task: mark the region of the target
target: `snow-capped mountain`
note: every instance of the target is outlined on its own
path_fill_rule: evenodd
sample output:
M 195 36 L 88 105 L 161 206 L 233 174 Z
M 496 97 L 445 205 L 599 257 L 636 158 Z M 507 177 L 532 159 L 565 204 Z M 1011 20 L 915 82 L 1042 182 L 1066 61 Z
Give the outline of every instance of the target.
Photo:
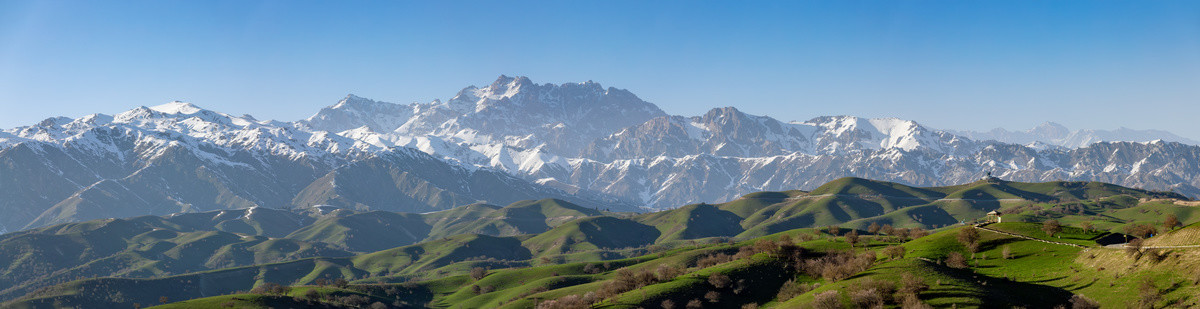
M 642 100 L 627 90 L 603 87 L 596 82 L 570 83 L 560 85 L 536 84 L 525 77 L 500 76 L 494 83 L 482 88 L 472 86 L 465 88 L 445 103 L 438 101 L 405 105 L 377 102 L 350 96 L 333 106 L 324 109 L 300 123 L 317 130 L 338 132 L 365 126 L 376 132 L 389 133 L 405 136 L 434 136 L 453 141 L 475 144 L 494 144 L 518 148 L 532 148 L 543 147 L 550 153 L 572 157 L 577 155 L 591 140 L 611 134 L 618 129 L 641 123 L 649 119 L 666 115 L 656 106 Z
M 1070 148 L 1078 148 L 1101 142 L 1124 141 L 1140 142 L 1158 140 L 1170 142 L 1177 142 L 1192 145 L 1200 145 L 1200 141 L 1193 140 L 1176 135 L 1170 132 L 1159 130 L 1136 130 L 1122 127 L 1115 130 L 1082 129 L 1073 131 L 1060 124 L 1052 122 L 1046 122 L 1033 128 L 1023 131 L 1011 131 L 1001 128 L 997 128 L 986 132 L 968 131 L 952 131 L 955 134 L 977 140 L 992 140 L 1007 143 L 1030 145 L 1046 145 Z
M 768 157 L 797 153 L 809 155 L 827 154 L 834 155 L 882 149 L 901 149 L 910 151 L 920 148 L 931 148 L 943 152 L 969 152 L 978 148 L 975 143 L 941 131 L 931 131 L 914 122 L 892 118 L 882 119 L 867 119 L 849 116 L 831 116 L 815 118 L 806 122 L 783 123 L 770 117 L 745 114 L 732 107 L 712 109 L 703 116 L 693 117 L 672 116 L 656 118 L 639 125 L 626 128 L 611 135 L 596 140 L 585 149 L 582 158 L 606 162 L 618 159 L 631 159 L 661 156 L 678 157 L 699 154 L 735 157 Z
M 308 129 L 303 122 L 260 121 L 248 116 L 235 116 L 207 110 L 188 103 L 174 102 L 152 107 L 139 107 L 113 116 L 94 114 L 76 119 L 50 118 L 35 125 L 4 130 L 0 146 L 0 207 L 6 214 L 0 223 L 8 231 L 70 221 L 231 208 L 308 206 L 335 200 L 340 206 L 420 212 L 438 210 L 481 200 L 503 203 L 525 199 L 557 197 L 589 206 L 631 210 L 626 203 L 598 194 L 576 190 L 566 191 L 528 181 L 503 172 L 431 156 L 413 147 L 399 147 L 369 138 L 378 136 L 353 130 L 338 133 Z M 390 187 L 385 199 L 379 198 L 383 192 L 365 192 L 363 182 L 345 186 L 346 179 L 367 178 L 343 169 L 357 162 L 373 162 L 376 169 L 369 172 L 398 171 L 374 178 L 370 188 Z M 443 148 L 425 147 L 430 151 Z
M 991 172 L 1014 181 L 1094 180 L 1200 196 L 1200 146 L 1149 140 L 1107 141 L 1109 135 L 1087 134 L 1047 125 L 1023 134 L 1053 137 L 1050 142 L 1033 139 L 1001 143 L 928 128 L 912 121 L 891 118 L 869 119 L 850 116 L 823 116 L 806 121 L 782 122 L 771 117 L 746 114 L 732 107 L 714 109 L 697 117 L 671 116 L 625 90 L 603 87 L 596 83 L 536 84 L 524 77 L 501 77 L 486 87 L 467 87 L 448 100 L 407 104 L 380 102 L 351 95 L 305 119 L 293 122 L 258 120 L 250 116 L 234 116 L 179 102 L 137 108 L 115 115 L 94 114 L 74 119 L 56 116 L 34 125 L 0 131 L 0 212 L 0 229 L 10 230 L 85 219 L 251 207 L 301 207 L 317 205 L 424 212 L 482 200 L 505 204 L 520 199 L 555 197 L 591 207 L 621 210 L 673 207 L 689 203 L 726 201 L 753 191 L 807 189 L 846 175 L 926 186 L 965 183 Z M 1059 146 L 1073 136 L 1090 136 L 1084 147 Z

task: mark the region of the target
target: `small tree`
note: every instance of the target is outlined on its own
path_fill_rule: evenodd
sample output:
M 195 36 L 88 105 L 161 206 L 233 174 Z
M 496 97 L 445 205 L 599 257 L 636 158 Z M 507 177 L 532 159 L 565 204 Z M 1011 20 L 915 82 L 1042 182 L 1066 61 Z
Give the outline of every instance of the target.
M 691 309 L 698 309 L 703 308 L 703 304 L 701 300 L 697 299 L 691 299 L 685 306 L 686 308 Z
M 1012 251 L 1010 246 L 1006 245 L 1002 248 L 1002 258 L 1005 259 L 1011 259 L 1012 257 Z
M 716 291 L 708 291 L 704 296 L 708 301 L 712 303 L 716 303 L 720 301 L 720 297 L 721 297 L 720 293 Z
M 487 271 L 485 268 L 481 267 L 475 267 L 470 270 L 470 277 L 475 280 L 479 280 L 486 276 L 487 275 Z
M 850 298 L 855 308 L 868 308 L 872 309 L 879 308 L 883 308 L 884 304 L 884 296 L 877 289 L 871 288 L 864 289 L 850 292 Z
M 1101 304 L 1081 294 L 1076 294 L 1071 297 L 1070 302 L 1072 309 L 1099 309 Z
M 840 234 L 840 227 L 832 225 L 830 226 L 828 226 L 828 231 L 831 235 L 835 236 L 839 236 Z
M 169 302 L 169 298 L 166 296 L 159 296 L 161 297 L 157 300 L 161 303 L 159 304 L 165 304 Z
M 894 245 L 887 247 L 883 250 L 885 255 L 893 259 L 899 259 L 904 257 L 906 250 L 903 246 Z
M 951 268 L 962 269 L 967 267 L 966 260 L 963 254 L 956 252 L 951 252 L 946 259 L 946 265 Z
M 814 299 L 811 304 L 813 308 L 820 309 L 837 309 L 843 307 L 841 300 L 840 293 L 836 290 L 830 290 L 814 295 Z
M 868 227 L 868 232 L 873 235 L 877 235 L 880 231 L 881 230 L 881 226 L 877 223 L 876 222 L 872 222 Z
M 1141 282 L 1139 286 L 1139 308 L 1153 308 L 1158 301 L 1162 299 L 1162 290 L 1159 289 L 1153 280 L 1149 277 L 1145 277 Z
M 675 307 L 675 302 L 669 299 L 665 299 L 667 300 L 662 301 L 660 305 L 663 309 L 674 309 Z
M 904 273 L 901 277 L 900 284 L 900 288 L 899 292 L 905 294 L 911 294 L 915 295 L 928 289 L 929 287 L 922 279 L 910 273 Z
M 1062 227 L 1060 223 L 1056 220 L 1052 220 L 1044 221 L 1042 229 L 1046 234 L 1053 237 L 1054 236 L 1062 231 Z
M 1139 238 L 1140 239 L 1135 239 L 1127 243 L 1125 248 L 1127 255 L 1135 259 L 1135 260 L 1140 259 L 1142 251 L 1141 251 L 1143 244 L 1143 240 Z
M 889 224 L 885 224 L 881 227 L 880 231 L 884 234 L 888 235 L 889 236 L 895 236 L 894 234 L 895 230 L 893 226 Z
M 719 273 L 714 273 L 708 277 L 708 282 L 714 287 L 718 289 L 722 289 L 729 285 L 733 281 L 727 275 Z
M 1085 231 L 1090 232 L 1094 231 L 1096 229 L 1091 221 L 1086 221 L 1082 223 L 1081 226 Z
M 958 241 L 964 245 L 972 254 L 978 251 L 979 245 L 980 235 L 976 228 L 969 225 L 959 230 L 957 237 Z
M 1163 224 L 1164 230 L 1169 231 L 1174 229 L 1182 225 L 1178 218 L 1173 214 L 1168 214 L 1164 220 Z
M 1156 228 L 1150 225 L 1144 224 L 1133 224 L 1125 227 L 1126 233 L 1135 236 L 1139 238 L 1146 238 L 1152 235 L 1157 233 Z
M 845 238 L 848 243 L 853 247 L 859 242 L 859 236 L 857 232 L 857 230 L 850 230 L 850 232 L 846 233 Z

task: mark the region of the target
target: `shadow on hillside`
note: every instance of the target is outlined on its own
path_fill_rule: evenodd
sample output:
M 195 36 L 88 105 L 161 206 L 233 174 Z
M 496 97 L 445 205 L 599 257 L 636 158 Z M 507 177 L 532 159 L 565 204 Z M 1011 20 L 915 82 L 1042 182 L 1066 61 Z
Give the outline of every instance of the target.
M 1010 237 L 1006 237 L 1001 239 L 988 241 L 981 243 L 979 251 L 984 252 L 992 250 L 1001 246 L 1020 241 L 1023 241 L 1024 239 Z
M 992 277 L 966 270 L 959 270 L 936 265 L 932 267 L 939 272 L 956 279 L 977 284 L 982 289 L 974 290 L 956 290 L 951 286 L 936 286 L 920 295 L 922 299 L 940 298 L 974 298 L 982 300 L 983 308 L 1011 308 L 1019 306 L 1029 308 L 1051 308 L 1058 305 L 1067 304 L 1073 293 L 1061 288 L 1026 282 L 1017 282 L 1002 278 Z M 1055 278 L 1036 281 L 1042 282 L 1058 280 L 1063 278 Z

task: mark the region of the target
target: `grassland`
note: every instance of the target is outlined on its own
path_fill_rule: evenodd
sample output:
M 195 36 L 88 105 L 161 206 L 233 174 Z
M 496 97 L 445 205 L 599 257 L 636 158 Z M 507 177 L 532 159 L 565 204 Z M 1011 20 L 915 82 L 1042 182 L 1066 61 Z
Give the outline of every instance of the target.
M 669 301 L 681 308 L 693 301 L 708 307 L 804 307 L 834 294 L 847 307 L 867 285 L 890 291 L 880 298 L 891 307 L 908 300 L 938 307 L 1051 307 L 1067 303 L 1075 295 L 1084 295 L 1108 307 L 1130 307 L 1141 299 L 1146 282 L 1160 291 L 1155 306 L 1194 304 L 1200 259 L 1193 249 L 1154 250 L 1131 255 L 1124 250 L 1103 248 L 1094 242 L 1131 224 L 1160 224 L 1165 216 L 1174 215 L 1186 224 L 1198 221 L 1196 207 L 1173 203 L 1171 194 L 1080 182 L 1030 183 L 987 181 L 948 187 L 921 188 L 847 177 L 811 191 L 759 192 L 728 203 L 691 205 L 649 214 L 611 214 L 555 200 L 525 201 L 506 206 L 474 204 L 432 214 L 406 214 L 341 210 L 319 214 L 278 211 L 253 211 L 91 221 L 0 236 L 0 261 L 8 265 L 0 279 L 7 306 L 20 308 L 152 305 L 165 296 L 169 307 L 223 306 L 268 307 L 362 307 L 366 306 L 460 308 L 529 308 L 541 303 L 583 299 L 601 308 L 656 308 Z M 1005 213 L 1004 222 L 987 227 L 1040 240 L 1077 244 L 1083 249 L 982 231 L 977 253 L 955 239 L 964 222 L 975 222 L 994 209 Z M 813 269 L 838 264 L 820 261 L 870 254 L 870 264 L 843 276 Z M 1199 227 L 1195 224 L 1148 239 L 1145 244 L 1176 245 L 1193 243 Z M 1041 230 L 1042 220 L 1062 221 L 1064 229 L 1052 237 Z M 247 292 L 275 284 L 293 287 L 285 293 Z M 946 261 L 953 253 L 965 256 L 967 267 L 951 267 Z M 921 282 L 929 288 L 908 293 L 900 282 Z M 867 231 L 883 224 L 899 230 L 886 235 Z M 654 276 L 663 267 L 679 270 L 663 279 Z M 725 276 L 731 283 L 717 287 L 709 278 Z M 896 247 L 907 251 L 901 258 L 884 253 Z M 845 234 L 851 231 L 860 236 L 853 245 Z M 922 230 L 934 233 L 911 241 Z M 827 226 L 841 227 L 835 235 Z

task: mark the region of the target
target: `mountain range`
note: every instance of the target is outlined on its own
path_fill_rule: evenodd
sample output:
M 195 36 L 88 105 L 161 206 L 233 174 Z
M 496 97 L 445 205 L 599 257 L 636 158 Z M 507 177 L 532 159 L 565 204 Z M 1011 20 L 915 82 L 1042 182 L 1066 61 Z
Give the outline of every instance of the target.
M 8 214 L 0 220 L 0 231 L 13 231 L 61 223 L 106 218 L 257 207 L 286 208 L 328 205 L 361 210 L 431 212 L 482 201 L 500 205 L 528 199 L 557 198 L 596 210 L 631 211 L 672 207 L 691 203 L 730 201 L 750 192 L 810 189 L 847 175 L 925 186 L 949 185 L 974 181 L 989 174 L 1016 181 L 1088 180 L 1200 196 L 1200 148 L 1163 132 L 1121 132 L 1042 130 L 985 134 L 931 129 L 913 121 L 891 118 L 871 119 L 849 116 L 825 116 L 786 122 L 725 107 L 692 117 L 670 115 L 626 90 L 603 87 L 597 83 L 536 84 L 528 78 L 502 76 L 488 86 L 464 88 L 448 100 L 406 104 L 386 103 L 351 95 L 305 119 L 289 122 L 230 115 L 181 102 L 137 108 L 115 115 L 93 114 L 78 118 L 54 117 L 33 125 L 0 130 L 0 210 Z

